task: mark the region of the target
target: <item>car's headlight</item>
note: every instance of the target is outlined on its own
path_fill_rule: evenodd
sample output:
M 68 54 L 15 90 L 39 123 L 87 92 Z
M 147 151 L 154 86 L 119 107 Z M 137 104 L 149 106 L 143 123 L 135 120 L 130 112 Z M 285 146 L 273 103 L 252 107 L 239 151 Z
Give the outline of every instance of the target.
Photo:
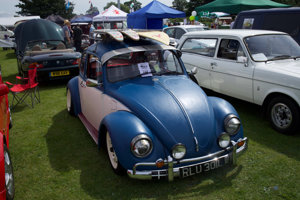
M 182 144 L 176 144 L 172 149 L 172 156 L 173 158 L 178 160 L 183 158 L 184 157 L 186 153 L 186 149 L 184 145 Z
M 141 135 L 137 135 L 131 142 L 131 150 L 133 154 L 137 157 L 142 158 L 140 157 L 145 157 L 151 153 L 153 147 L 151 139 L 146 135 L 144 134 L 139 134 Z
M 232 114 L 231 114 L 227 116 L 224 121 L 224 125 L 225 131 L 231 135 L 232 135 L 236 134 L 239 130 L 241 125 L 240 121 L 238 117 Z
M 224 132 L 224 133 L 221 134 L 218 138 L 218 143 L 221 148 L 225 148 L 229 146 L 230 142 L 230 138 L 229 134 Z

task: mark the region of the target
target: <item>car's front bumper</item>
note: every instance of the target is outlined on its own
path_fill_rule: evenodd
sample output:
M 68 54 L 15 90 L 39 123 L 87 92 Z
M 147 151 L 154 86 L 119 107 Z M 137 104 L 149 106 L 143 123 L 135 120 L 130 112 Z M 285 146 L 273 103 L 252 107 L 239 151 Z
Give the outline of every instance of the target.
M 236 158 L 240 155 L 247 149 L 248 145 L 248 140 L 246 136 L 244 139 L 240 139 L 236 142 L 231 140 L 231 146 L 230 146 L 223 150 L 219 151 L 215 153 L 200 157 L 180 160 L 175 160 L 170 156 L 164 161 L 164 165 L 167 165 L 167 169 L 156 170 L 152 170 L 138 171 L 137 168 L 141 166 L 157 166 L 157 162 L 152 162 L 136 163 L 132 170 L 126 170 L 129 177 L 137 179 L 141 179 L 145 180 L 150 179 L 159 179 L 165 177 L 167 177 L 170 182 L 176 177 L 180 177 L 180 168 L 184 167 L 188 167 L 194 165 L 198 165 L 221 159 L 224 159 L 224 164 L 236 164 Z M 186 163 L 194 163 L 191 165 L 186 165 L 174 168 L 174 165 L 183 164 Z M 240 142 L 243 142 L 243 145 L 239 146 Z

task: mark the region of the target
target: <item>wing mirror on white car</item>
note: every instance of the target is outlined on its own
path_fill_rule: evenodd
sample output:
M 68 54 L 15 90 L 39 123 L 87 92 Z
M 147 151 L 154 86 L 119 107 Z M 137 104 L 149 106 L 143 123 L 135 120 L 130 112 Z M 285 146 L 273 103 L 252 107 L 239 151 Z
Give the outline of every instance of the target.
M 195 75 L 198 71 L 197 67 L 193 67 L 190 73 L 190 74 Z
M 245 67 L 247 67 L 247 63 L 248 61 L 247 57 L 243 56 L 238 56 L 237 58 L 237 62 L 240 63 L 244 63 Z

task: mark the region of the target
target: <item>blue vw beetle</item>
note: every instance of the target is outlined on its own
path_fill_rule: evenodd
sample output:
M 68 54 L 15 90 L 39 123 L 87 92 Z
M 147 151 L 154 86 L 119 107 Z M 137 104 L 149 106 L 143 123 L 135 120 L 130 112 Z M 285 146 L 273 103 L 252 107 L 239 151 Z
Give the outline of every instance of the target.
M 186 177 L 221 167 L 227 164 L 235 164 L 237 156 L 247 149 L 247 138 L 243 136 L 243 129 L 237 112 L 229 103 L 222 99 L 214 97 L 207 97 L 201 88 L 191 80 L 180 58 L 181 52 L 172 47 L 164 44 L 164 32 L 134 32 L 106 31 L 96 31 L 99 37 L 97 42 L 89 47 L 83 52 L 79 69 L 79 76 L 75 77 L 68 82 L 67 89 L 67 109 L 70 114 L 78 116 L 97 145 L 105 147 L 113 170 L 118 174 L 127 173 L 130 177 L 138 179 L 156 179 L 167 178 L 171 181 L 176 177 Z

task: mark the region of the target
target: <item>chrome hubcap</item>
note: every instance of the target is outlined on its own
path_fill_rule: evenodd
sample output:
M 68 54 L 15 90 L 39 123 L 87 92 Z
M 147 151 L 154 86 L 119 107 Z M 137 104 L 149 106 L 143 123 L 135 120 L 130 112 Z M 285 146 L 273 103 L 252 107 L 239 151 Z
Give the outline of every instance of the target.
M 117 169 L 118 165 L 118 159 L 115 153 L 111 140 L 109 133 L 107 131 L 106 138 L 107 150 L 109 158 L 113 168 L 116 169 Z
M 70 112 L 71 108 L 71 94 L 69 88 L 67 91 L 67 111 Z
M 291 125 L 292 121 L 292 113 L 289 107 L 286 105 L 282 103 L 277 103 L 272 107 L 271 114 L 272 120 L 275 125 L 279 128 L 283 129 L 287 128 Z
M 7 151 L 4 151 L 5 170 L 5 181 L 7 192 L 10 196 L 12 196 L 14 192 L 14 185 L 13 170 L 9 155 Z

